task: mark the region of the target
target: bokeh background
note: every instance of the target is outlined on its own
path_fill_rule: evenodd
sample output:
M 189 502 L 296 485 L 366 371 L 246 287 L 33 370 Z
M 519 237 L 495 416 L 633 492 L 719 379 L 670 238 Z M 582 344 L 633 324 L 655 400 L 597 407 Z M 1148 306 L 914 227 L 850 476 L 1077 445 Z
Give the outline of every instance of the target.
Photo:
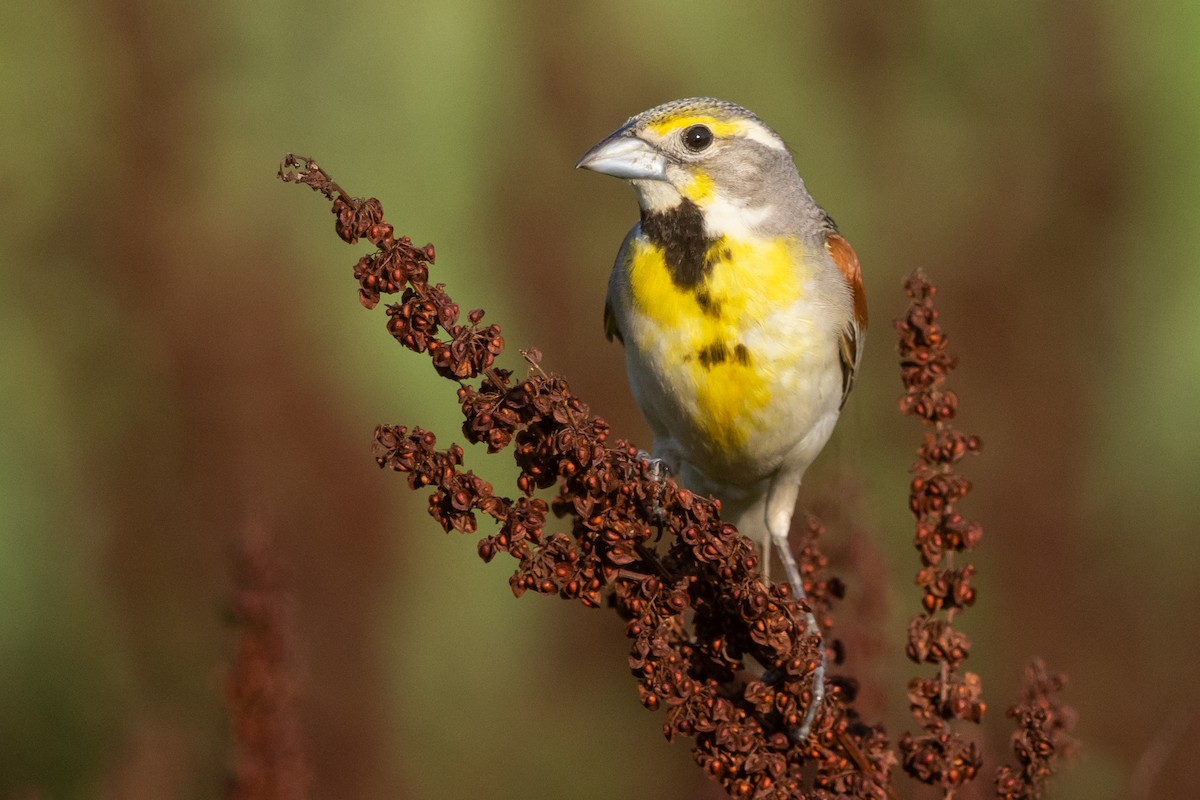
M 0 798 L 211 798 L 221 795 L 232 743 L 221 695 L 236 631 L 226 622 L 233 559 L 247 530 L 267 531 L 290 592 L 297 710 L 315 798 L 643 798 L 712 796 L 686 746 L 661 739 L 661 719 L 638 706 L 619 620 L 548 598 L 512 598 L 503 561 L 482 565 L 470 537 L 442 535 L 400 477 L 376 469 L 369 450 L 376 422 L 418 423 L 457 439 L 453 388 L 385 335 L 382 313 L 360 309 L 349 269 L 361 253 L 337 241 L 323 200 L 274 179 L 278 159 L 290 149 L 313 155 L 352 193 L 377 195 L 400 230 L 438 245 L 437 273 L 465 309 L 484 305 L 515 348 L 534 346 L 623 437 L 648 439 L 624 385 L 620 349 L 603 340 L 599 314 L 610 261 L 636 210 L 626 185 L 571 168 L 581 153 L 632 114 L 670 98 L 709 93 L 750 106 L 788 138 L 811 190 L 837 219 L 864 263 L 874 321 L 860 385 L 802 497 L 831 512 L 829 546 L 865 529 L 840 624 L 876 637 L 859 664 L 894 736 L 906 728 L 904 621 L 917 607 L 906 476 L 920 428 L 895 412 L 899 387 L 890 322 L 904 310 L 901 277 L 918 266 L 930 274 L 957 354 L 962 428 L 982 435 L 985 453 L 964 466 L 977 485 L 963 509 L 984 523 L 979 606 L 964 618 L 990 705 L 987 746 L 1002 751 L 1021 665 L 1035 653 L 1070 674 L 1084 755 L 1054 788 L 1061 798 L 1192 797 L 1200 745 L 1200 499 L 1200 269 L 1200 5 L 1184 2 L 765 2 L 577 2 L 160 3 L 141 0 L 15 2 L 0 10 Z M 468 466 L 503 484 L 512 472 L 469 451 Z

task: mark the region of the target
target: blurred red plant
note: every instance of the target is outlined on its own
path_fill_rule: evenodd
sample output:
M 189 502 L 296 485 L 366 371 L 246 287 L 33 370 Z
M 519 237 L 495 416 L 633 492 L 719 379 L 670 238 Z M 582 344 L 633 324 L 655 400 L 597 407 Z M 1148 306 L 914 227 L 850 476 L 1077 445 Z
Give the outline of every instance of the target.
M 281 585 L 277 567 L 267 534 L 256 524 L 250 524 L 243 534 L 240 552 L 235 555 L 235 591 L 229 611 L 237 631 L 235 655 L 226 680 L 226 699 L 233 729 L 235 750 L 233 767 L 226 783 L 225 800 L 304 800 L 308 797 L 309 771 L 302 744 L 295 702 L 295 682 L 287 614 L 288 598 Z
M 517 596 L 529 590 L 597 607 L 606 602 L 622 616 L 633 644 L 629 662 L 645 707 L 666 707 L 665 735 L 692 737 L 694 758 L 731 796 L 759 798 L 894 798 L 892 766 L 902 761 L 907 772 L 926 782 L 941 784 L 947 797 L 979 772 L 978 749 L 946 723 L 952 719 L 980 719 L 984 709 L 976 676 L 958 671 L 971 643 L 950 625 L 955 612 L 973 603 L 972 564 L 952 567 L 952 552 L 970 549 L 980 532 L 952 511 L 970 485 L 948 468 L 979 442 L 948 427 L 957 400 L 940 386 L 952 365 L 932 304 L 933 288 L 917 276 L 910 280 L 911 314 L 900 326 L 905 394 L 901 407 L 931 424 L 914 471 L 911 506 L 917 516 L 924 612 L 910 625 L 909 656 L 939 666 L 938 677 L 910 683 L 910 702 L 926 733 L 902 738 L 898 757 L 880 726 L 864 724 L 854 709 L 854 681 L 834 678 L 810 735 L 802 742 L 792 737 L 809 702 L 820 640 L 806 632 L 801 609 L 786 584 L 774 584 L 760 573 L 755 545 L 719 518 L 719 506 L 674 484 L 652 479 L 633 445 L 619 440 L 610 444 L 608 426 L 571 392 L 564 378 L 543 372 L 538 351 L 524 351 L 529 374 L 520 380 L 494 363 L 505 347 L 498 325 L 483 325 L 483 310 L 468 312 L 465 323 L 444 285 L 427 282 L 435 250 L 395 236 L 378 200 L 354 198 L 343 191 L 312 159 L 288 154 L 278 173 L 282 180 L 307 185 L 331 200 L 337 234 L 350 245 L 363 237 L 379 249 L 354 265 L 361 304 L 373 309 L 384 294 L 401 294 L 386 310 L 388 332 L 409 350 L 428 353 L 438 374 L 457 382 L 465 438 L 494 454 L 511 446 L 519 472 L 516 497 L 498 495 L 490 484 L 465 469 L 462 446 L 439 449 L 433 434 L 416 426 L 382 425 L 376 429 L 374 451 L 378 465 L 405 473 L 412 489 L 431 488 L 428 511 L 446 531 L 476 532 L 479 513 L 494 519 L 499 529 L 479 539 L 478 552 L 486 562 L 505 552 L 518 562 L 509 584 Z M 1001 798 L 1035 797 L 1063 747 L 1071 716 L 1053 699 L 1061 683 L 1044 677 L 1017 712 L 1026 761 L 996 778 Z M 816 546 L 822 527 L 812 519 L 800 559 L 812 608 L 824 628 L 831 626 L 830 607 L 843 590 L 839 581 L 824 575 L 825 560 Z M 550 512 L 571 522 L 571 536 L 544 530 Z M 556 485 L 559 491 L 550 504 L 534 494 Z M 767 670 L 761 677 L 749 669 L 747 657 Z

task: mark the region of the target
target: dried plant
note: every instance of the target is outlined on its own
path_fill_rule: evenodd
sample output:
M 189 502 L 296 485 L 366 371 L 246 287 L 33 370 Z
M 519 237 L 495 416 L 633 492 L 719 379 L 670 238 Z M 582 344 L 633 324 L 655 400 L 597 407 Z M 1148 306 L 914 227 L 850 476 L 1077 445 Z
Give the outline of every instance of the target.
M 279 170 L 282 180 L 308 185 L 332 201 L 337 234 L 350 245 L 364 238 L 378 249 L 354 265 L 360 302 L 373 309 L 385 293 L 401 295 L 386 308 L 388 332 L 407 349 L 428 354 L 438 374 L 456 383 L 465 439 L 495 453 L 509 449 L 519 469 L 515 492 L 506 496 L 464 467 L 463 447 L 439 448 L 434 434 L 417 426 L 383 425 L 376 429 L 374 451 L 379 466 L 405 473 L 412 489 L 430 488 L 428 512 L 447 531 L 476 532 L 480 514 L 493 520 L 497 528 L 477 542 L 485 562 L 505 553 L 517 562 L 509 583 L 517 596 L 529 591 L 616 609 L 632 642 L 629 660 L 644 707 L 666 709 L 665 736 L 691 738 L 695 761 L 735 798 L 895 798 L 892 767 L 900 761 L 880 726 L 866 724 L 853 709 L 853 681 L 833 679 L 810 735 L 802 742 L 792 738 L 809 702 L 820 640 L 805 631 L 803 612 L 786 583 L 774 584 L 761 574 L 755 545 L 719 518 L 719 506 L 667 480 L 654 480 L 630 443 L 609 438 L 609 427 L 573 394 L 563 378 L 543 371 L 537 351 L 523 351 L 529 374 L 521 378 L 495 364 L 505 345 L 498 325 L 484 323 L 482 309 L 462 315 L 443 285 L 428 283 L 435 248 L 396 236 L 377 199 L 354 199 L 307 157 L 288 155 Z M 951 792 L 979 772 L 979 752 L 948 727 L 950 719 L 977 719 L 984 713 L 976 677 L 959 671 L 970 642 L 950 626 L 954 613 L 974 601 L 971 565 L 953 566 L 950 555 L 976 543 L 980 529 L 952 511 L 970 485 L 949 467 L 979 443 L 949 428 L 956 401 L 940 384 L 951 365 L 932 305 L 932 286 L 922 295 L 913 282 L 914 309 L 902 327 L 906 395 L 902 405 L 931 424 L 912 482 L 925 610 L 910 629 L 909 655 L 938 666 L 938 678 L 913 681 L 909 697 L 926 733 L 902 739 L 900 754 L 907 772 Z M 811 519 L 800 559 L 810 606 L 826 630 L 842 584 L 825 574 L 825 561 L 816 545 L 823 529 Z M 570 534 L 546 530 L 550 513 L 569 522 Z M 1046 769 L 1017 770 L 1015 780 L 1038 781 Z M 558 492 L 549 504 L 536 494 L 553 486 Z M 1022 722 L 1025 740 L 1033 741 L 1033 728 Z

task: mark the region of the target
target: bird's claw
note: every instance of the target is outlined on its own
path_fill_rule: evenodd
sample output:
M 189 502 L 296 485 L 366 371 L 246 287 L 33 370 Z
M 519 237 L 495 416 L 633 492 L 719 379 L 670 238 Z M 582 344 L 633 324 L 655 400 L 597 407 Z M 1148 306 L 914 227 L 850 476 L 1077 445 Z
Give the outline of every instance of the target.
M 649 479 L 657 483 L 663 483 L 671 474 L 671 470 L 667 463 L 664 459 L 654 457 L 649 453 L 643 450 L 638 450 L 637 459 L 646 464 L 646 474 Z
M 670 477 L 671 471 L 665 460 L 655 457 L 643 450 L 638 450 L 637 460 L 645 465 L 645 475 L 648 479 L 659 487 Z M 662 492 L 656 491 L 652 506 L 649 511 L 652 523 L 659 527 L 659 538 L 662 534 L 662 528 L 665 518 L 666 510 L 657 496 Z

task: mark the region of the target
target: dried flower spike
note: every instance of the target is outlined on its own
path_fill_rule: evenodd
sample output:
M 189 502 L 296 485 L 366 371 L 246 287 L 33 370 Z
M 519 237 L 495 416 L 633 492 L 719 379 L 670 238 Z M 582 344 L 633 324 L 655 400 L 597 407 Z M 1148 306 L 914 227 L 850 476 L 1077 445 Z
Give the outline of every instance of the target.
M 951 424 L 958 407 L 957 396 L 943 385 L 958 359 L 946 352 L 947 340 L 933 302 L 936 289 L 918 272 L 909 277 L 904 288 L 911 301 L 906 317 L 896 323 L 904 393 L 899 404 L 903 412 L 921 419 L 926 429 L 912 472 L 909 507 L 916 520 L 914 543 L 923 565 L 915 581 L 922 590 L 921 612 L 910 620 L 906 653 L 913 662 L 938 667 L 933 678 L 914 677 L 910 682 L 908 696 L 912 713 L 924 732 L 904 735 L 899 743 L 904 770 L 921 782 L 940 785 L 947 794 L 977 776 L 983 760 L 977 746 L 950 723 L 957 721 L 979 723 L 986 709 L 979 675 L 961 670 L 972 646 L 968 636 L 954 627 L 955 616 L 973 604 L 977 594 L 972 582 L 976 569 L 970 562 L 955 567 L 955 555 L 972 549 L 983 534 L 978 524 L 964 520 L 956 508 L 972 487 L 968 480 L 953 470 L 956 462 L 980 449 L 979 438 L 958 432 Z

